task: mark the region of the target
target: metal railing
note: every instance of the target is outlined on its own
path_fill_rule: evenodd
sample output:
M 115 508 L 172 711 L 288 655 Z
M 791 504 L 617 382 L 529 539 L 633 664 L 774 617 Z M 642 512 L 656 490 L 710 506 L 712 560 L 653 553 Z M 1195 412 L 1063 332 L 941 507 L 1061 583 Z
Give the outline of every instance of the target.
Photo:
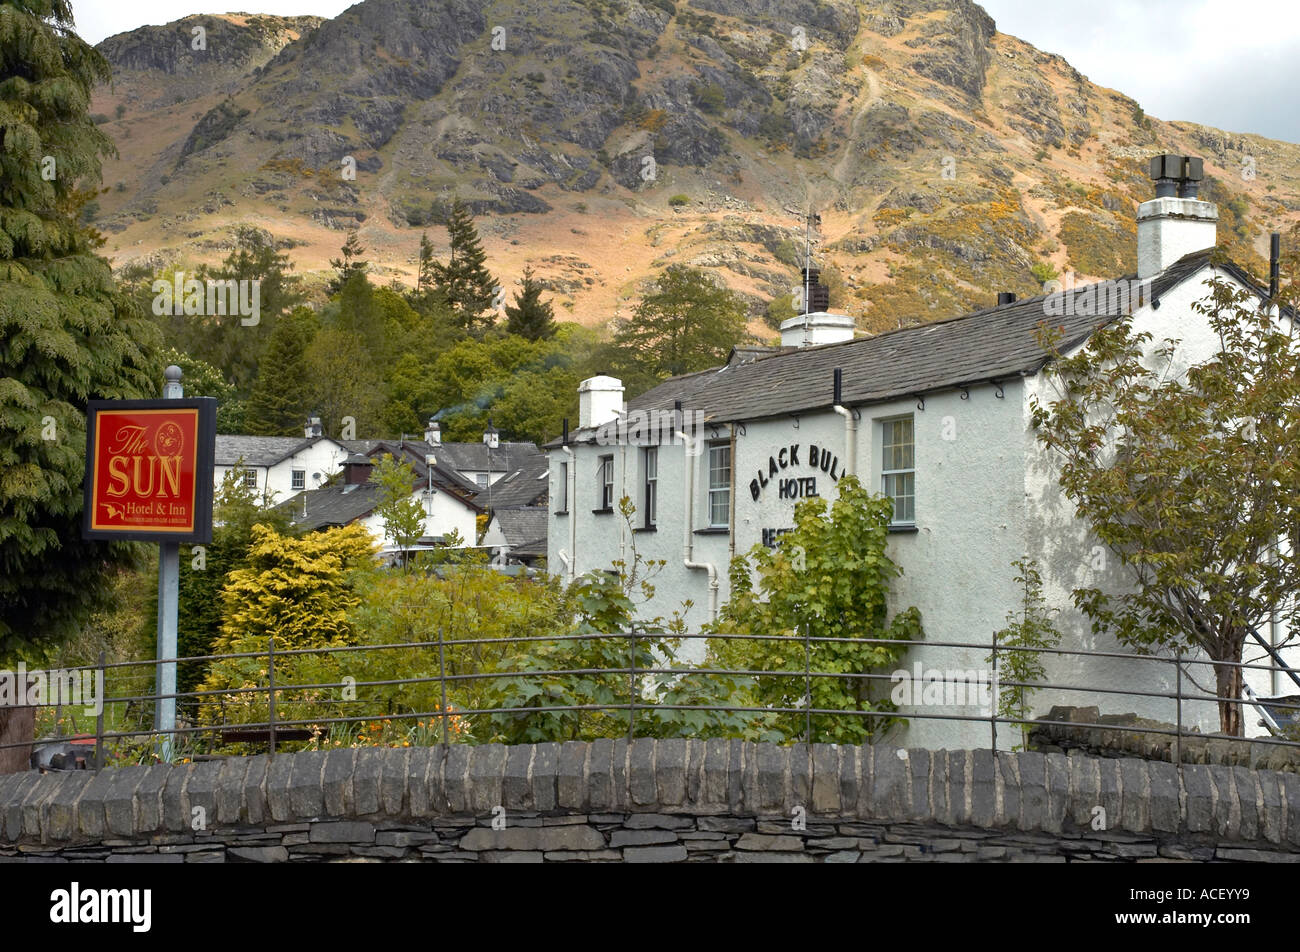
M 1199 687 L 1187 668 L 1295 673 L 1283 663 L 1213 662 L 1205 658 L 1080 649 L 1015 647 L 1004 644 L 791 635 L 709 634 L 670 635 L 633 631 L 612 634 L 574 634 L 458 639 L 444 639 L 388 644 L 284 649 L 269 639 L 265 651 L 111 662 L 60 670 L 64 673 L 89 673 L 100 684 L 127 693 L 101 695 L 95 715 L 93 765 L 156 761 L 164 748 L 187 760 L 246 751 L 247 744 L 265 745 L 272 757 L 284 743 L 345 746 L 337 734 L 360 725 L 412 724 L 420 729 L 417 740 L 444 745 L 459 742 L 460 725 L 483 726 L 472 742 L 488 740 L 501 715 L 517 715 L 520 721 L 548 714 L 626 714 L 628 739 L 647 727 L 646 712 L 695 711 L 763 719 L 785 714 L 803 720 L 802 736 L 788 736 L 793 743 L 818 741 L 813 718 L 865 718 L 872 729 L 895 721 L 944 721 L 988 724 L 990 749 L 998 751 L 998 726 L 1078 728 L 1173 738 L 1168 759 L 1182 764 L 1184 739 L 1213 737 L 1300 748 L 1300 736 L 1228 738 L 1183 725 L 1187 703 L 1240 705 L 1243 723 L 1249 706 L 1262 703 L 1258 698 L 1221 699 Z M 897 681 L 896 671 L 830 672 L 815 668 L 816 647 L 825 644 L 881 645 L 889 648 L 978 652 L 988 663 L 994 690 L 986 711 L 940 712 L 915 703 L 900 711 L 890 707 L 814 708 L 814 683 L 820 679 L 872 683 Z M 1039 656 L 1173 667 L 1171 691 L 1082 683 L 998 680 L 998 659 L 1014 652 L 1031 652 Z M 1061 693 L 1168 701 L 1172 727 L 1003 716 L 999 711 L 999 691 L 1018 688 L 1034 691 L 1031 708 L 1062 703 Z M 451 670 L 447 652 L 453 648 L 514 647 L 609 640 L 625 651 L 626 664 L 612 667 L 528 667 L 467 671 Z M 486 681 L 500 689 L 525 679 L 609 679 L 624 686 L 621 699 L 606 703 L 546 704 L 452 707 L 448 693 Z M 780 670 L 675 665 L 664 656 L 657 665 L 638 664 L 638 652 L 665 641 L 681 645 L 697 642 L 781 642 L 801 653 L 802 663 Z M 794 686 L 785 704 L 747 705 L 723 703 L 672 704 L 645 697 L 649 678 L 789 679 Z M 438 673 L 391 678 L 285 682 L 278 677 L 292 670 L 295 659 L 310 657 L 338 658 L 399 650 L 428 652 L 426 660 Z M 152 687 L 160 663 L 207 667 L 215 663 L 262 660 L 255 683 L 161 694 L 133 686 Z M 35 704 L 39 726 L 52 719 L 55 738 L 64 737 L 64 719 L 71 717 L 74 735 L 89 745 L 91 733 L 77 730 L 75 714 L 62 698 Z M 159 701 L 174 697 L 183 716 L 165 736 L 150 723 Z M 400 690 L 436 685 L 440 703 L 424 711 Z M 1269 700 L 1269 712 L 1300 712 L 1300 704 Z M 953 674 L 941 665 L 962 663 L 943 655 L 932 659 L 931 672 Z M 231 720 L 240 710 L 236 699 L 246 699 L 242 713 L 266 711 L 263 719 Z M 321 706 L 321 716 L 295 714 L 294 707 Z M 899 658 L 896 670 L 906 672 L 919 658 Z M 330 713 L 354 704 L 359 713 Z M 980 667 L 965 665 L 959 673 L 980 673 Z M 0 750 L 31 745 L 21 742 L 0 745 Z M 611 736 L 608 722 L 599 736 Z

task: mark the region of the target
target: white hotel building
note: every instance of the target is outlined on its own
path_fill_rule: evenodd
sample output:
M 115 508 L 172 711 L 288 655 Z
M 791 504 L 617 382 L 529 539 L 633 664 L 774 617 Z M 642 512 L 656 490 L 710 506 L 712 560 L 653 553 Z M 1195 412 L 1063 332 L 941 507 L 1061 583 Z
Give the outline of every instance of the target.
M 1204 318 L 1192 309 L 1216 276 L 1261 292 L 1238 267 L 1211 263 L 1209 251 L 1216 243 L 1217 208 L 1195 198 L 1195 183 L 1157 180 L 1158 197 L 1138 208 L 1138 280 L 1079 292 L 1068 309 L 1050 295 L 1005 303 L 967 315 L 873 336 L 855 337 L 851 318 L 821 312 L 798 317 L 782 325 L 782 347 L 760 354 L 738 350 L 724 366 L 669 380 L 625 405 L 620 381 L 603 375 L 582 382 L 579 428 L 547 446 L 550 460 L 550 569 L 571 579 L 632 555 L 666 560 L 646 615 L 668 615 L 689 598 L 688 626 L 697 631 L 728 597 L 728 562 L 792 526 L 795 503 L 806 495 L 834 498 L 839 477 L 852 472 L 871 490 L 894 498 L 890 556 L 904 571 L 893 585 L 891 614 L 914 604 L 920 609 L 926 640 L 972 644 L 970 648 L 916 647 L 903 664 L 945 670 L 984 669 L 992 635 L 1021 604 L 1012 560 L 1036 559 L 1066 649 L 1125 651 L 1111 639 L 1092 636 L 1090 622 L 1073 608 L 1068 593 L 1077 586 L 1122 586 L 1124 570 L 1077 519 L 1031 426 L 1030 399 L 1054 400 L 1035 328 L 1044 319 L 1064 329 L 1063 351 L 1080 348 L 1101 323 L 1131 311 L 1137 329 L 1182 340 L 1181 360 L 1193 364 L 1217 348 Z M 1119 690 L 1174 691 L 1174 666 L 1133 660 L 1060 656 L 1045 659 L 1049 682 Z M 1045 689 L 1032 698 L 1035 717 L 1054 704 L 1098 705 L 1103 714 L 1130 712 L 1172 723 L 1174 700 Z M 989 724 L 912 718 L 898 741 L 928 747 L 986 746 Z M 696 454 L 678 439 L 658 445 L 634 433 L 647 419 L 668 420 L 679 406 L 689 434 L 703 438 Z M 1258 672 L 1246 679 L 1262 697 L 1299 693 L 1284 676 Z M 1183 702 L 1183 724 L 1218 730 L 1214 704 Z M 627 495 L 637 507 L 631 528 L 618 513 L 618 500 Z M 1248 734 L 1260 734 L 1255 708 L 1242 711 Z M 1020 743 L 1018 730 L 1001 727 L 998 744 Z M 606 440 L 620 420 L 632 431 L 625 440 Z M 1197 677 L 1213 691 L 1211 669 L 1201 665 Z M 1261 634 L 1279 644 L 1287 633 L 1275 627 Z M 1129 301 L 1110 290 L 1140 286 Z M 1248 643 L 1246 661 L 1268 660 Z M 929 707 L 923 713 L 973 713 Z M 1288 648 L 1287 661 L 1296 667 L 1300 657 Z

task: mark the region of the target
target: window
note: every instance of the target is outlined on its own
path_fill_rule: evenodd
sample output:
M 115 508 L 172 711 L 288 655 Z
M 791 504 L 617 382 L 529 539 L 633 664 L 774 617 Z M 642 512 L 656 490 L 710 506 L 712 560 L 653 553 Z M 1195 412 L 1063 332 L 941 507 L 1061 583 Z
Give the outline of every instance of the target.
M 305 485 L 306 475 L 305 470 L 293 470 L 291 474 L 291 489 L 295 491 L 300 491 L 305 490 Z
M 599 480 L 598 486 L 599 490 L 599 511 L 605 511 L 612 510 L 614 494 L 614 459 L 612 455 L 607 455 L 599 458 L 600 465 L 598 470 Z
M 475 482 L 480 489 L 486 489 L 488 486 L 488 474 L 484 473 L 475 473 Z
M 729 443 L 709 445 L 708 518 L 709 526 L 721 528 L 729 527 L 730 519 L 731 449 Z
M 249 469 L 245 469 L 243 472 L 243 478 L 244 486 L 249 489 L 257 489 L 257 478 L 255 470 Z
M 644 458 L 644 502 L 643 509 L 645 516 L 644 523 L 646 527 L 656 526 L 657 514 L 657 447 L 648 447 L 643 450 Z
M 882 468 L 882 493 L 893 501 L 894 511 L 891 525 L 912 525 L 915 521 L 915 470 L 913 421 L 911 417 L 883 421 L 882 444 L 883 453 Z
M 559 505 L 556 511 L 560 513 L 566 513 L 569 507 L 568 492 L 568 476 L 569 466 L 567 460 L 559 463 L 558 479 L 559 479 L 557 498 Z

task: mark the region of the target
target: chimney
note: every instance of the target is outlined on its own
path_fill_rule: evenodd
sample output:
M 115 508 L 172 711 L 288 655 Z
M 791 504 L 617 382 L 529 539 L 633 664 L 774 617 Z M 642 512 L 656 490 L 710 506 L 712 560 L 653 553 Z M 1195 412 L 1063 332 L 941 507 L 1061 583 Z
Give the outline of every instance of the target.
M 425 442 L 431 445 L 440 445 L 441 439 L 440 428 L 440 424 L 435 417 L 431 417 L 426 426 L 424 433 L 424 438 Z
M 1204 176 L 1202 158 L 1163 154 L 1150 159 L 1150 175 L 1156 187 L 1156 197 L 1140 205 L 1138 209 L 1138 279 L 1144 280 L 1160 273 L 1187 254 L 1214 247 L 1217 243 L 1217 208 L 1215 204 L 1197 199 L 1199 185 Z
M 1017 295 L 1013 292 L 999 292 L 997 296 L 997 306 L 1001 307 L 1010 304 L 1015 303 L 1017 299 Z
M 344 484 L 349 487 L 368 483 L 374 465 L 372 460 L 359 454 L 352 454 L 344 460 L 343 465 Z
M 309 419 L 305 427 L 304 433 L 306 438 L 309 439 L 320 437 L 324 431 L 319 416 L 312 415 Z
M 582 381 L 579 386 L 579 428 L 597 427 L 617 419 L 624 410 L 623 397 L 625 389 L 620 379 L 602 374 Z
M 819 311 L 794 317 L 781 323 L 780 327 L 782 347 L 802 347 L 841 342 L 854 339 L 855 333 L 855 319 L 850 316 Z

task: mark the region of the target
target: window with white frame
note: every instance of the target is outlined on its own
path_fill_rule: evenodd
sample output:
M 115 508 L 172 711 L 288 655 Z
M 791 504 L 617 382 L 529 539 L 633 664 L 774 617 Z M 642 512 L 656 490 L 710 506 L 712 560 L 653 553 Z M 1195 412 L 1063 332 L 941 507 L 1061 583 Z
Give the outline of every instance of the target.
M 915 454 L 913 418 L 908 417 L 882 421 L 882 493 L 893 501 L 893 512 L 892 525 L 911 525 L 915 523 Z
M 257 489 L 257 476 L 255 470 L 251 469 L 244 469 L 242 474 L 244 486 L 249 489 Z
M 612 455 L 601 456 L 598 472 L 599 476 L 598 486 L 600 495 L 598 510 L 611 510 L 613 506 L 614 492 L 614 459 Z
M 305 470 L 292 470 L 291 475 L 291 489 L 294 491 L 300 491 L 305 490 L 305 485 L 306 475 Z
M 643 451 L 644 495 L 643 509 L 644 513 L 644 526 L 649 527 L 656 526 L 657 514 L 657 457 L 658 447 L 646 447 Z
M 557 512 L 568 512 L 568 461 L 563 461 L 559 463 L 558 480 L 558 488 L 557 497 L 559 504 Z
M 728 528 L 730 523 L 731 459 L 731 447 L 728 442 L 709 445 L 708 460 L 709 467 L 708 480 L 708 525 L 712 528 Z
M 476 473 L 474 478 L 477 486 L 481 489 L 486 489 L 489 484 L 489 475 L 485 473 Z

